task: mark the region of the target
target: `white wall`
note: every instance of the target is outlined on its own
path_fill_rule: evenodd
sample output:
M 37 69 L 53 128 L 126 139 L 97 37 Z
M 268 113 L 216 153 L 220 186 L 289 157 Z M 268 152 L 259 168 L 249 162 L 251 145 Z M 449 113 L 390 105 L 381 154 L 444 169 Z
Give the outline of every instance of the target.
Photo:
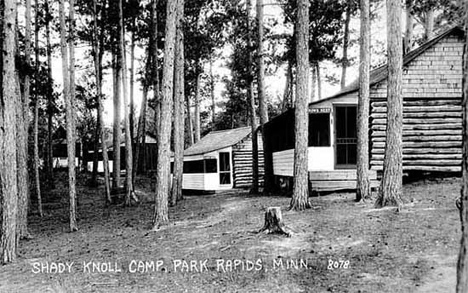
M 308 171 L 318 171 L 322 170 L 327 171 L 334 170 L 334 147 L 308 147 Z M 292 177 L 294 172 L 294 149 L 287 150 L 273 153 L 273 171 L 274 175 L 284 176 L 288 176 Z

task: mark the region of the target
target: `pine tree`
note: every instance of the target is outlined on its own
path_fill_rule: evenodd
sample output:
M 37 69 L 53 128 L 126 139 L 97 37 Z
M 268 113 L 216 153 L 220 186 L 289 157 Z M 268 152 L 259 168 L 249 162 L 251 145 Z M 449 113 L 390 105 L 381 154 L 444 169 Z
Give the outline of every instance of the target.
M 308 196 L 308 126 L 309 122 L 308 115 L 308 87 L 309 51 L 308 45 L 309 33 L 309 28 L 308 24 L 309 16 L 309 0 L 297 0 L 297 31 L 296 35 L 297 39 L 296 53 L 297 63 L 297 90 L 295 108 L 295 140 L 294 163 L 294 174 L 293 193 L 290 208 L 294 210 L 303 210 L 311 207 Z
M 158 140 L 157 166 L 156 175 L 156 192 L 155 207 L 153 221 L 153 230 L 157 229 L 168 222 L 168 202 L 169 184 L 170 162 L 170 145 L 172 106 L 174 70 L 176 31 L 177 5 L 179 0 L 175 1 L 168 1 L 166 7 L 166 21 L 165 38 L 164 55 L 163 74 L 160 119 L 159 123 Z
M 174 102 L 173 106 L 174 116 L 173 137 L 174 145 L 174 163 L 171 196 L 171 205 L 175 206 L 177 202 L 182 199 L 183 164 L 184 136 L 184 94 L 185 90 L 184 83 L 184 40 L 183 27 L 184 5 L 184 0 L 178 0 L 177 15 L 177 31 L 174 79 Z
M 15 64 L 16 41 L 15 43 L 17 5 L 15 1 L 0 1 L 0 15 L 4 19 L 1 23 L 1 35 L 0 40 L 2 48 L 1 61 L 2 66 L 1 75 L 2 84 L 1 82 L 0 111 L 0 140 L 0 197 L 1 203 L 0 241 L 1 263 L 4 264 L 15 261 L 16 257 L 16 232 L 17 210 L 17 166 L 16 160 L 10 158 L 16 158 L 16 141 L 17 137 L 16 122 L 16 112 L 17 106 L 20 101 L 16 87 L 17 86 Z
M 384 158 L 383 175 L 379 192 L 375 205 L 376 207 L 391 206 L 395 206 L 399 209 L 401 205 L 402 181 L 402 139 L 403 119 L 402 74 L 402 49 L 401 26 L 401 8 L 400 1 L 396 0 L 387 0 L 387 37 L 388 73 L 387 96 L 387 116 L 386 139 Z
M 369 0 L 360 0 L 360 17 L 361 21 L 360 38 L 360 56 L 359 79 L 358 114 L 357 112 L 357 176 L 356 201 L 364 200 L 370 197 L 370 184 L 368 171 L 369 167 L 369 125 L 369 91 L 370 47 L 370 13 Z
M 468 1 L 465 1 L 465 43 L 463 67 L 463 101 L 462 105 L 463 117 L 463 149 L 462 172 L 461 208 L 460 214 L 461 226 L 461 240 L 457 266 L 457 278 L 456 293 L 463 293 L 468 292 L 468 256 L 467 252 L 468 248 L 468 109 L 467 105 L 468 99 L 468 35 L 466 32 L 468 32 Z

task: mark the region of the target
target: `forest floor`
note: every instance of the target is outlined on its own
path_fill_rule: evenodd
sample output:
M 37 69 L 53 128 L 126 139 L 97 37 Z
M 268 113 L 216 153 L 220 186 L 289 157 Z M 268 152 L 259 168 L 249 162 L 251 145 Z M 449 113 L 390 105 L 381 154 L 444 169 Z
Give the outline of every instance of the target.
M 78 182 L 79 232 L 68 233 L 68 201 L 65 180 L 56 182 L 56 188 L 50 193 L 44 195 L 44 216 L 41 220 L 34 212 L 29 220 L 29 227 L 34 239 L 20 242 L 18 259 L 15 263 L 0 267 L 0 292 L 279 292 L 451 292 L 455 289 L 456 267 L 460 233 L 459 215 L 454 202 L 459 194 L 460 179 L 452 178 L 426 180 L 406 184 L 404 188 L 404 207 L 398 214 L 392 209 L 374 210 L 371 202 L 359 205 L 353 201 L 354 193 L 337 193 L 311 198 L 313 208 L 302 212 L 286 211 L 290 200 L 286 197 L 250 197 L 246 191 L 233 191 L 211 195 L 188 196 L 174 208 L 170 208 L 170 224 L 155 232 L 149 231 L 154 205 L 148 201 L 129 208 L 118 206 L 105 207 L 102 189 L 89 189 L 82 178 Z M 292 237 L 256 233 L 263 225 L 265 208 L 280 205 L 286 225 L 294 231 Z M 137 192 L 149 198 L 149 188 L 139 180 Z

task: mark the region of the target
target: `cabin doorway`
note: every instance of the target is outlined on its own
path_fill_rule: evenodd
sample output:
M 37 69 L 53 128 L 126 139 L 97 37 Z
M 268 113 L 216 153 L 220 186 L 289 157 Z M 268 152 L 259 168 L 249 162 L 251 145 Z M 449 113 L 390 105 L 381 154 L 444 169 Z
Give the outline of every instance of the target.
M 219 152 L 219 173 L 220 185 L 230 185 L 231 183 L 231 175 L 230 152 Z
M 357 107 L 354 105 L 339 106 L 335 106 L 335 147 L 336 169 L 349 169 L 356 168 L 357 156 L 357 126 L 356 122 L 357 114 Z

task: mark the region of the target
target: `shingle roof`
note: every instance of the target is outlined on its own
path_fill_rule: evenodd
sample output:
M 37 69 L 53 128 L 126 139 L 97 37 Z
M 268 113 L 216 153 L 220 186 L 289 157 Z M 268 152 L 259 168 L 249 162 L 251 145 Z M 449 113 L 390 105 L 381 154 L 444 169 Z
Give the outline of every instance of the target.
M 434 45 L 447 36 L 457 32 L 463 32 L 462 26 L 455 26 L 438 35 L 432 39 L 424 43 L 419 47 L 409 52 L 404 56 L 403 61 L 403 66 L 405 66 L 427 50 Z M 374 85 L 386 79 L 388 74 L 388 66 L 389 65 L 385 64 L 376 68 L 370 72 L 370 86 Z M 358 78 L 338 93 L 326 99 L 327 100 L 339 97 L 359 90 L 359 80 Z M 316 102 L 322 102 L 322 100 Z
M 184 151 L 184 156 L 191 155 L 195 155 L 202 154 L 218 150 L 224 148 L 232 146 L 236 144 L 248 136 L 251 132 L 251 126 L 247 127 L 244 127 L 233 129 L 217 131 L 213 131 L 204 136 L 201 140 Z

